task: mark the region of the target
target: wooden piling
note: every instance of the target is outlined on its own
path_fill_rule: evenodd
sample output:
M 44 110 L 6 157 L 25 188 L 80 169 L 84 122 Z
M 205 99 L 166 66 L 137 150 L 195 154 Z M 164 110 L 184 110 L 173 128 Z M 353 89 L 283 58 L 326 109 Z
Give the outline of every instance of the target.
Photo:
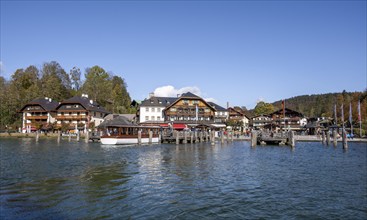
M 71 142 L 71 133 L 69 131 L 68 141 Z
M 288 142 L 287 144 L 293 148 L 295 147 L 295 138 L 294 131 L 289 131 L 288 134 Z
M 175 131 L 176 139 L 176 143 L 178 146 L 179 142 L 179 132 L 177 131 Z
M 202 142 L 203 142 L 203 135 L 202 131 L 200 131 L 199 136 L 199 141 Z
M 187 131 L 184 131 L 184 138 L 183 143 L 186 144 L 187 144 Z
M 39 131 L 37 129 L 36 134 L 36 142 L 40 141 L 39 140 Z
M 322 131 L 322 144 L 325 144 L 325 131 Z
M 60 143 L 61 137 L 61 131 L 59 129 L 57 139 L 57 143 Z
M 76 140 L 78 143 L 80 140 L 80 133 L 81 132 L 77 131 L 77 135 Z M 101 136 L 102 136 L 102 135 L 101 134 Z
M 141 145 L 142 141 L 141 142 L 142 132 L 140 129 L 138 132 L 138 145 Z
M 330 133 L 331 132 L 327 131 L 326 136 L 326 143 L 329 147 L 330 143 Z
M 153 133 L 154 132 L 150 130 L 149 133 L 149 144 L 152 144 Z
M 215 144 L 215 132 L 213 129 L 211 132 L 211 145 L 214 146 Z
M 85 143 L 88 143 L 89 141 L 89 132 L 87 129 L 85 137 Z
M 231 140 L 233 143 L 234 136 L 234 132 L 232 131 L 230 135 L 231 135 Z
M 343 145 L 343 149 L 348 149 L 347 136 L 345 129 L 346 128 L 343 128 L 342 141 Z
M 334 128 L 333 133 L 333 143 L 334 147 L 337 147 L 337 137 L 338 139 L 337 134 L 337 132 Z
M 252 131 L 251 134 L 251 147 L 255 147 L 257 144 L 257 132 L 256 131 Z
M 226 136 L 226 141 L 229 142 L 229 131 L 227 131 Z
M 190 143 L 192 144 L 194 141 L 194 135 L 192 131 L 190 131 Z
M 223 145 L 224 141 L 224 132 L 222 131 L 220 131 L 221 137 L 221 142 Z

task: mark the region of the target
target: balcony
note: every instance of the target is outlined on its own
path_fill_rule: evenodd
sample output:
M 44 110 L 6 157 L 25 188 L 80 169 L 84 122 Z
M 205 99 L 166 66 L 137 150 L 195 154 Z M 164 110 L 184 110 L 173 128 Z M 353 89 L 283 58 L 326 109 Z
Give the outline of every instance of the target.
M 47 120 L 48 118 L 47 114 L 46 116 L 37 115 L 39 116 L 25 116 L 25 119 L 28 120 Z
M 85 115 L 78 115 L 80 116 L 76 115 L 59 115 L 55 117 L 56 119 L 61 121 L 62 120 L 87 120 L 87 116 Z

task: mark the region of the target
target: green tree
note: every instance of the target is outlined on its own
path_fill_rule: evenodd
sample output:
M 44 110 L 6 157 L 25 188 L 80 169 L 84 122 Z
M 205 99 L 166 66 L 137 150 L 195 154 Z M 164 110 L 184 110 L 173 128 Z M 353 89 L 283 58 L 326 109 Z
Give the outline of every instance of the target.
M 99 103 L 100 105 L 105 106 L 107 105 L 109 97 L 111 93 L 111 91 L 110 93 L 112 87 L 109 74 L 102 68 L 98 66 L 93 66 L 92 68 L 88 68 L 86 71 L 85 78 L 86 78 L 82 88 L 82 91 L 90 96 L 90 98 Z
M 273 112 L 274 112 L 274 106 L 272 104 L 263 102 L 264 101 L 260 101 L 260 103 L 259 101 L 255 107 L 254 111 L 255 115 L 262 115 L 262 114 L 264 115 L 269 114 Z
M 41 80 L 42 86 L 42 92 L 43 96 L 48 97 L 50 97 L 57 100 L 63 100 L 70 97 L 71 95 L 70 91 L 71 89 L 71 82 L 69 76 L 60 65 L 60 64 L 54 61 L 48 63 L 44 63 L 42 70 L 42 76 Z

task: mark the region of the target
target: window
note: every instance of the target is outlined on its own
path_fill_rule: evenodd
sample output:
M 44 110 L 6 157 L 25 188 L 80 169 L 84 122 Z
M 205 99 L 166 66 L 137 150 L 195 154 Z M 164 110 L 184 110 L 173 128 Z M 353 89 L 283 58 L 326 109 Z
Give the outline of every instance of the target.
M 161 119 L 161 117 L 159 116 L 157 116 L 157 121 L 160 121 Z
M 161 108 L 157 108 L 157 112 L 160 112 L 161 110 Z
M 151 112 L 155 112 L 155 108 L 151 108 Z
M 146 111 L 147 112 L 149 112 L 149 108 L 147 106 Z
M 155 116 L 151 116 L 151 120 L 154 121 L 155 120 Z
M 66 108 L 71 108 L 71 106 L 69 105 L 67 105 Z
M 148 121 L 149 120 L 149 116 L 145 116 L 145 120 Z

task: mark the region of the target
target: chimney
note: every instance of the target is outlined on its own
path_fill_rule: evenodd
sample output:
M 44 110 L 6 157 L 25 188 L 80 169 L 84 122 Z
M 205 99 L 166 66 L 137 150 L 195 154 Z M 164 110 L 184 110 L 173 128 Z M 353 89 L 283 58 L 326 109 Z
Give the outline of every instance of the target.
M 154 97 L 154 92 L 150 92 L 152 93 L 149 93 L 149 98 L 150 98 Z

